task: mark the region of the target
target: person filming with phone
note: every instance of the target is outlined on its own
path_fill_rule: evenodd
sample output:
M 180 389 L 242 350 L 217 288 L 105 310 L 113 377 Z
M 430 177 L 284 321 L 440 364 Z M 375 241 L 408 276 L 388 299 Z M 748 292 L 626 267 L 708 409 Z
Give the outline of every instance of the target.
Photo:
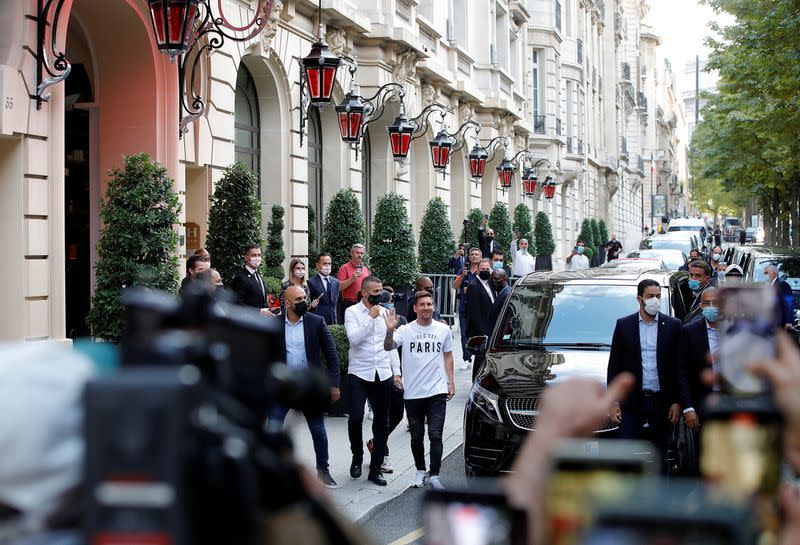
M 365 246 L 360 243 L 356 243 L 350 249 L 351 259 L 340 267 L 337 274 L 342 303 L 339 308 L 340 316 L 339 324 L 343 322 L 344 314 L 348 307 L 352 306 L 358 303 L 357 293 L 361 290 L 363 280 L 370 275 L 370 269 L 364 264 Z
M 566 258 L 566 262 L 568 270 L 578 270 L 587 269 L 591 266 L 588 257 L 584 254 L 585 248 L 585 244 L 583 240 L 578 240 L 576 245 L 573 249 L 572 253 Z

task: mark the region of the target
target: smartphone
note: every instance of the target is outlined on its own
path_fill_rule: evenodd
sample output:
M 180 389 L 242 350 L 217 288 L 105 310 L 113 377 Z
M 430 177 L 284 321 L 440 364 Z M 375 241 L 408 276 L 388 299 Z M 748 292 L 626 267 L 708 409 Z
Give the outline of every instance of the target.
M 780 526 L 778 491 L 781 482 L 782 452 L 782 421 L 780 411 L 773 405 L 758 397 L 742 397 L 730 395 L 712 395 L 706 401 L 701 429 L 701 450 L 700 469 L 704 480 L 715 485 L 724 494 L 732 498 L 741 498 L 752 502 L 756 512 L 760 530 L 768 535 L 777 536 Z
M 544 532 L 546 537 L 545 542 L 551 545 L 577 545 L 582 534 L 592 525 L 594 506 L 614 501 L 637 487 L 643 476 L 655 475 L 659 468 L 656 454 L 657 448 L 649 442 L 604 439 L 591 441 L 567 440 L 559 442 L 554 448 L 545 496 L 549 500 L 545 503 Z
M 718 328 L 720 337 L 718 372 L 720 377 L 720 387 L 722 392 L 737 395 L 769 395 L 770 386 L 767 380 L 754 376 L 748 368 L 757 361 L 774 358 L 776 350 L 777 301 L 770 287 L 759 284 L 738 284 L 721 288 L 720 293 L 720 319 Z
M 425 535 L 424 541 L 426 545 L 522 545 L 526 543 L 526 518 L 524 513 L 509 506 L 505 495 L 499 487 L 486 483 L 479 483 L 467 489 L 449 488 L 445 490 L 428 489 L 423 499 L 423 520 Z
M 484 214 L 483 217 L 483 218 L 487 220 L 489 219 L 489 215 L 488 214 Z

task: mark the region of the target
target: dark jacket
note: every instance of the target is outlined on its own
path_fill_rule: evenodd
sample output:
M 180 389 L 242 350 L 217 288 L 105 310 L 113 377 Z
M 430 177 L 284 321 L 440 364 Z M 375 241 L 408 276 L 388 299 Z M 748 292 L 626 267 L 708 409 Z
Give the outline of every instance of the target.
M 448 265 L 453 271 L 453 275 L 458 275 L 462 273 L 465 266 L 468 262 L 466 256 L 454 256 L 449 259 Z
M 311 311 L 316 315 L 323 317 L 327 325 L 337 324 L 337 302 L 339 295 L 339 280 L 330 275 L 328 277 L 328 293 L 323 293 L 323 282 L 321 276 L 316 275 L 308 279 L 307 283 L 310 290 L 310 299 L 313 301 L 322 294 L 318 304 L 317 308 Z
M 680 365 L 680 359 L 683 354 L 683 329 L 680 321 L 662 313 L 658 313 L 657 367 L 659 382 L 662 394 L 667 405 L 678 402 L 684 409 L 688 401 L 688 388 L 683 371 Z M 610 383 L 618 374 L 628 371 L 636 377 L 636 384 L 629 395 L 621 404 L 623 409 L 637 409 L 640 401 L 643 380 L 642 357 L 639 330 L 639 312 L 617 319 L 612 341 L 607 372 L 607 382 Z
M 793 293 L 790 284 L 784 280 L 778 279 L 774 284 L 777 300 L 780 310 L 781 321 L 779 325 L 783 327 L 784 324 L 795 324 L 794 312 Z
M 682 358 L 684 372 L 688 389 L 689 400 L 683 408 L 692 407 L 697 411 L 701 410 L 706 397 L 712 390 L 704 384 L 701 378 L 704 370 L 712 368 L 706 357 L 710 351 L 709 344 L 706 319 L 702 319 L 690 323 L 683 326 L 685 354 Z
M 486 335 L 490 335 L 494 325 L 491 321 L 492 300 L 490 298 L 479 278 L 476 277 L 468 286 L 466 306 L 467 324 L 467 337 Z
M 231 289 L 236 293 L 239 304 L 245 305 L 260 309 L 266 307 L 266 285 L 262 288 L 261 284 L 257 276 L 258 272 L 251 274 L 244 266 L 234 278 L 231 284 Z
M 492 329 L 497 322 L 498 318 L 500 317 L 500 313 L 511 290 L 510 286 L 506 285 L 495 298 L 494 304 L 493 302 L 489 321 L 491 325 L 490 330 Z
M 480 248 L 482 252 L 483 258 L 487 259 L 491 257 L 491 250 L 502 250 L 499 244 L 496 240 L 488 240 L 484 235 L 485 229 L 479 228 L 477 232 L 478 232 L 478 240 Z
M 317 367 L 326 369 L 329 377 L 331 387 L 340 387 L 340 373 L 338 355 L 333 338 L 322 317 L 307 312 L 303 317 L 303 323 L 306 357 L 309 368 Z M 285 362 L 286 358 L 285 331 L 286 317 L 279 317 L 280 325 L 280 338 L 278 347 L 279 353 Z M 322 363 L 320 355 L 324 354 L 325 364 Z

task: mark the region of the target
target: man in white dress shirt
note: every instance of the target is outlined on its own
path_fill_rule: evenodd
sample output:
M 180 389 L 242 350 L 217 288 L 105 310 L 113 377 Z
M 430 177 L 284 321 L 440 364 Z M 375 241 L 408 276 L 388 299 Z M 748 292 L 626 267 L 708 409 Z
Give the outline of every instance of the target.
M 515 238 L 511 244 L 511 257 L 513 261 L 512 276 L 519 277 L 523 277 L 535 270 L 535 258 L 528 252 L 529 244 L 528 240 L 523 238 L 518 240 Z
M 396 350 L 390 352 L 384 351 L 384 339 L 387 331 L 384 317 L 388 311 L 381 304 L 382 281 L 372 275 L 363 279 L 361 287 L 362 300 L 345 310 L 345 328 L 350 344 L 348 373 L 347 377 L 350 400 L 348 424 L 348 433 L 353 457 L 350 469 L 350 476 L 357 479 L 362 473 L 364 443 L 362 433 L 365 400 L 369 400 L 374 416 L 372 428 L 373 442 L 368 478 L 373 483 L 384 487 L 387 483 L 381 472 L 389 430 L 389 404 L 393 382 L 401 383 L 399 358 Z

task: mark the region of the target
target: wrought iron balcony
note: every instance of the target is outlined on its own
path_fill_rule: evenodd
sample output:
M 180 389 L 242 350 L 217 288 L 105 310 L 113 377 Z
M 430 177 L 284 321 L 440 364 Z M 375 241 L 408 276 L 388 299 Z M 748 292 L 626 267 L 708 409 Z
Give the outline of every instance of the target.
M 546 116 L 542 115 L 534 115 L 534 132 L 538 134 L 546 134 Z

